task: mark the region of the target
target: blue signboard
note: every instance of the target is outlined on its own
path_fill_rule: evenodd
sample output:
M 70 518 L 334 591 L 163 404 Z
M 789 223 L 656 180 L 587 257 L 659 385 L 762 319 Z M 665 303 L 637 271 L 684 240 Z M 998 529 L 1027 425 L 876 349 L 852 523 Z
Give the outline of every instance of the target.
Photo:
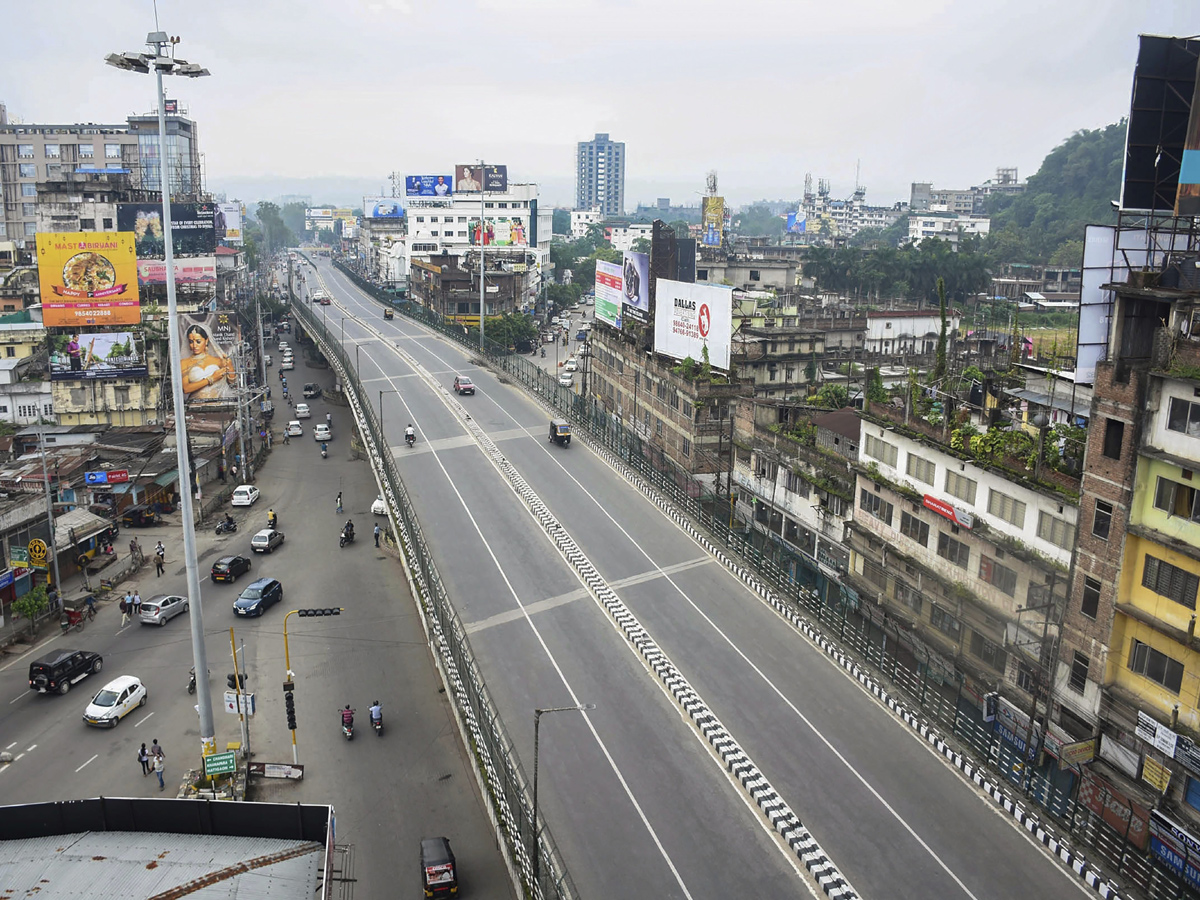
M 97 471 L 95 472 L 85 472 L 85 482 L 90 485 L 99 484 L 108 484 L 108 473 L 105 471 Z

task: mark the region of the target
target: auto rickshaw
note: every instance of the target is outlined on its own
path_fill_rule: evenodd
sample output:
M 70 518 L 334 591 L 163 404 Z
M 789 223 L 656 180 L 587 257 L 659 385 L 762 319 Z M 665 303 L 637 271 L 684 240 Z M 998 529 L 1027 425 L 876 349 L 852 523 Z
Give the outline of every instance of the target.
M 394 318 L 394 310 L 387 306 L 384 310 L 384 317 L 386 320 L 390 320 Z
M 571 429 L 569 424 L 566 420 L 560 419 L 550 419 L 549 436 L 549 440 L 562 446 L 569 446 L 571 439 Z
M 421 839 L 421 858 L 422 880 L 425 897 L 456 897 L 458 892 L 456 865 L 455 857 L 448 841 L 445 837 Z

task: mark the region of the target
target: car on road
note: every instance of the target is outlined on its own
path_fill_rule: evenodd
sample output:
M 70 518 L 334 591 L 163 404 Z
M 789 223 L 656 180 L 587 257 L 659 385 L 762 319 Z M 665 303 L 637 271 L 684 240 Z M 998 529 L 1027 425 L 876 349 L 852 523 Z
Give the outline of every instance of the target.
M 289 343 L 284 340 L 280 340 L 276 349 L 281 353 L 289 352 Z
M 148 691 L 137 677 L 126 675 L 121 675 L 111 681 L 100 690 L 86 707 L 82 717 L 85 724 L 112 728 L 116 728 L 122 718 L 136 708 L 144 706 L 148 698 Z
M 235 488 L 231 498 L 231 506 L 251 506 L 260 498 L 260 492 L 258 488 L 252 485 L 244 484 Z
M 290 437 L 301 437 L 303 433 L 303 426 L 299 421 L 295 420 L 289 422 L 284 432 Z
M 236 581 L 237 577 L 249 571 L 251 567 L 251 559 L 238 555 L 223 556 L 215 561 L 210 570 L 210 576 L 213 581 L 232 582 Z
M 29 684 L 31 689 L 41 693 L 53 693 L 66 694 L 74 684 L 91 674 L 100 673 L 103 663 L 101 655 L 91 651 L 68 649 L 53 650 L 29 664 Z
M 303 387 L 303 398 L 310 399 L 321 396 L 322 390 L 319 384 L 315 383 L 306 383 Z
M 269 528 L 258 531 L 251 540 L 251 547 L 254 552 L 269 553 L 284 542 L 285 536 L 282 532 Z
M 474 395 L 475 391 L 475 387 L 470 378 L 464 375 L 456 375 L 454 379 L 453 386 L 456 393 L 460 395 L 465 394 Z
M 572 373 L 564 371 L 558 375 L 558 385 L 565 387 L 572 387 L 574 382 L 574 377 Z
M 288 371 L 294 369 L 294 362 L 290 356 L 284 358 L 281 362 L 279 368 L 280 371 Z
M 372 504 L 371 511 L 375 515 L 386 516 L 388 512 L 386 502 L 381 494 L 380 494 Z
M 578 369 L 578 361 L 573 357 L 568 357 L 563 366 L 565 372 L 576 372 Z
M 583 344 L 577 351 L 576 355 L 579 357 L 583 357 L 591 355 L 591 352 L 587 344 Z
M 332 440 L 332 433 L 329 425 L 325 423 L 318 423 L 314 428 L 314 439 L 317 441 L 327 441 Z
M 269 367 L 273 365 L 273 360 L 271 354 L 264 354 L 264 361 L 266 366 Z
M 323 296 L 318 301 L 320 305 L 324 306 L 328 306 L 332 303 L 331 299 L 327 296 Z
M 146 505 L 136 505 L 125 510 L 121 517 L 121 526 L 126 527 L 150 527 L 160 524 L 160 520 L 157 514 Z
M 142 602 L 140 616 L 140 623 L 144 625 L 152 625 L 163 626 L 172 618 L 188 610 L 189 606 L 189 601 L 187 597 L 163 594 L 154 596 Z
M 278 580 L 271 578 L 260 578 L 247 586 L 242 592 L 233 607 L 236 615 L 243 616 L 261 616 L 267 608 L 281 601 L 283 596 L 283 589 L 281 584 Z
M 576 333 L 575 340 L 581 342 L 587 340 L 588 336 L 588 330 L 584 329 L 581 329 Z
M 311 418 L 312 413 L 307 403 L 299 403 L 295 405 L 295 414 L 298 419 Z

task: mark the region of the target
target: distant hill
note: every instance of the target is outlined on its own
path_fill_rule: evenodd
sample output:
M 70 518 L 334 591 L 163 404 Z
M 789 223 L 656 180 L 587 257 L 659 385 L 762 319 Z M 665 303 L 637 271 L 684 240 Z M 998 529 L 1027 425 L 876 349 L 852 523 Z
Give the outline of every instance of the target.
M 994 261 L 1035 263 L 1056 262 L 1079 265 L 1085 225 L 1092 224 L 1115 224 L 1115 213 L 1110 201 L 1119 200 L 1126 130 L 1125 119 L 1101 129 L 1078 131 L 1049 153 L 1036 174 L 1028 178 L 1026 192 L 1016 196 L 997 196 L 990 199 L 991 231 L 987 243 L 988 254 Z

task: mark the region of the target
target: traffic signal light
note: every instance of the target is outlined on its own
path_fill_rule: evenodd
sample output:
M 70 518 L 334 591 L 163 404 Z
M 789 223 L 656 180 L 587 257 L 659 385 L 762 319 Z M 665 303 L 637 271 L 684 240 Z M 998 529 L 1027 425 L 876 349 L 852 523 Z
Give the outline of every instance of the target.
M 247 677 L 246 673 L 229 673 L 227 676 L 227 684 L 230 690 L 236 690 L 238 687 L 238 682 L 239 676 L 242 689 L 246 689 L 247 683 Z
M 316 608 L 314 609 L 301 609 L 297 610 L 298 616 L 303 617 L 338 616 L 344 608 Z
M 295 731 L 297 727 L 295 712 L 294 692 L 289 691 L 285 693 L 285 704 L 287 716 L 287 723 L 289 730 Z

